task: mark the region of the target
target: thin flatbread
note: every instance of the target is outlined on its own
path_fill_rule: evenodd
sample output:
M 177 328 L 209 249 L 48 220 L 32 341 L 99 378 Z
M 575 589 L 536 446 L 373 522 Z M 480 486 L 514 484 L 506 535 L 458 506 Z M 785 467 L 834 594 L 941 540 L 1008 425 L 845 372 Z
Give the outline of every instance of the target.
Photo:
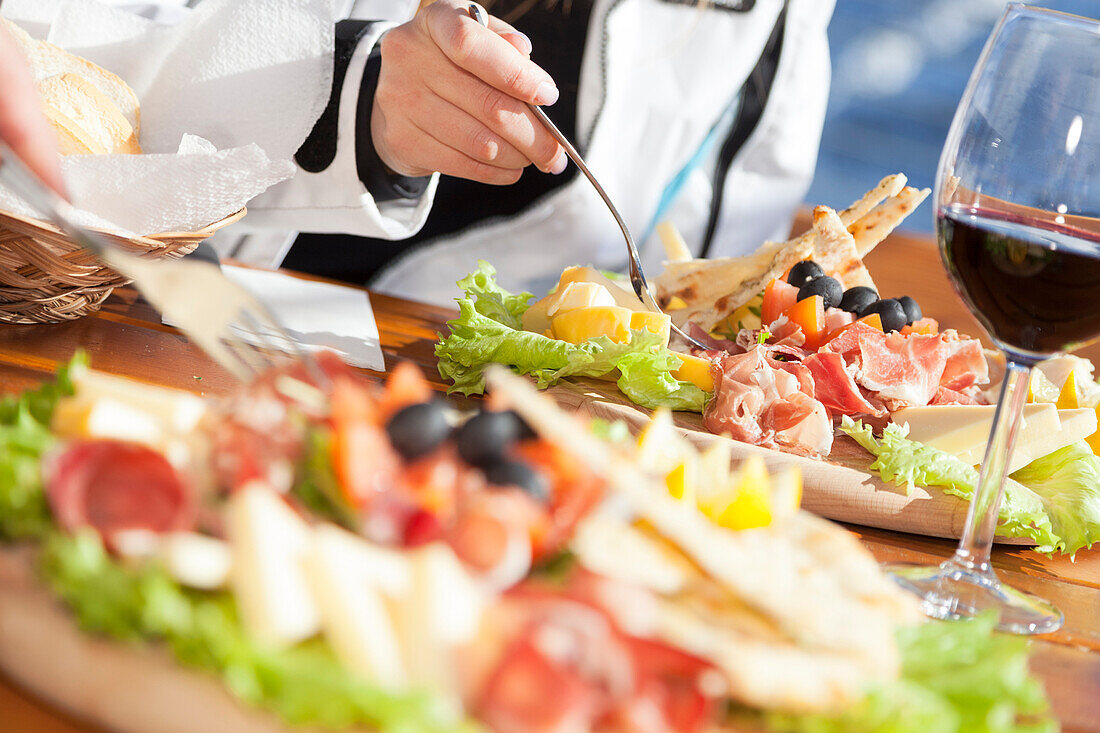
M 911 213 L 931 194 L 929 188 L 919 189 L 906 186 L 898 195 L 885 201 L 859 220 L 848 227 L 849 232 L 853 235 L 860 257 L 865 257 L 876 245 L 882 241 Z
M 710 330 L 734 310 L 763 290 L 770 280 L 781 275 L 797 262 L 810 256 L 813 250 L 814 238 L 811 232 L 797 239 L 786 242 L 769 242 L 749 256 L 741 257 L 697 260 L 681 263 L 670 263 L 656 280 L 659 301 L 664 308 L 675 297 L 686 303 L 686 307 L 669 311 L 669 315 L 679 325 L 689 322 L 697 323 L 706 330 Z
M 836 212 L 827 206 L 817 206 L 813 212 L 813 230 L 814 234 L 812 258 L 826 272 L 837 278 L 845 289 L 860 286 L 865 286 L 877 290 L 869 273 L 863 263 L 854 238 Z
M 839 212 L 839 216 L 846 226 L 850 227 L 864 217 L 873 209 L 884 201 L 895 197 L 902 191 L 907 182 L 907 178 L 904 174 L 898 173 L 883 178 L 876 187 L 870 190 L 860 199 L 843 211 Z

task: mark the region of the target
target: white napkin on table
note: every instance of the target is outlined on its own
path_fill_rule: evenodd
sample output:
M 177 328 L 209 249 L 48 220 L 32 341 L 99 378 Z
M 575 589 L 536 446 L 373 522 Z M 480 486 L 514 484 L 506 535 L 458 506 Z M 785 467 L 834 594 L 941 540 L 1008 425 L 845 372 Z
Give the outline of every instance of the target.
M 272 185 L 293 175 L 292 157 L 327 103 L 332 84 L 333 16 L 331 0 L 206 0 L 171 27 L 92 0 L 5 0 L 0 12 L 35 35 L 48 22 L 48 41 L 100 65 L 128 81 L 141 102 L 141 143 L 146 155 L 67 156 L 62 166 L 82 224 L 98 226 L 126 235 L 196 230 L 227 217 Z M 0 208 L 33 217 L 36 213 L 0 188 Z
M 311 352 L 327 349 L 335 352 L 345 361 L 353 366 L 384 372 L 385 368 L 377 326 L 367 292 L 361 289 L 307 280 L 277 272 L 222 265 L 223 274 L 247 289 L 268 308 L 292 338 Z

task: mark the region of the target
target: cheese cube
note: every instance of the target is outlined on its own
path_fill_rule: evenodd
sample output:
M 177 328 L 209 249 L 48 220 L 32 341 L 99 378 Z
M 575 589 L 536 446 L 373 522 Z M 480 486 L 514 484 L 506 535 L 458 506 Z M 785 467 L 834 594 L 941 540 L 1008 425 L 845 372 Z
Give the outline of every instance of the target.
M 588 282 L 571 282 L 560 288 L 550 297 L 546 312 L 549 317 L 581 308 L 587 308 L 597 306 L 614 306 L 615 302 L 608 290 L 600 284 Z
M 552 330 L 557 338 L 571 343 L 578 344 L 592 338 L 605 336 L 618 343 L 629 343 L 631 310 L 617 306 L 599 306 L 568 311 L 552 318 Z
M 671 318 L 667 314 L 648 311 L 632 313 L 629 325 L 631 329 L 636 331 L 647 330 L 661 336 L 663 345 L 667 346 L 669 342 L 671 331 Z
M 711 361 L 702 357 L 686 354 L 676 354 L 682 361 L 681 366 L 671 372 L 677 380 L 690 382 L 706 392 L 714 392 L 714 383 L 711 368 Z
M 59 401 L 53 415 L 52 428 L 58 435 L 85 438 L 109 439 L 136 442 L 156 447 L 164 441 L 165 436 L 161 421 L 155 415 L 112 397 L 92 397 L 78 396 Z
M 410 570 L 406 561 L 400 554 L 372 545 L 366 541 L 333 525 L 322 525 L 314 531 L 311 550 L 307 557 L 308 576 L 321 617 L 324 634 L 344 666 L 364 678 L 389 689 L 400 690 L 407 686 L 407 673 L 393 618 L 384 595 L 389 592 L 407 593 Z
M 288 646 L 312 636 L 320 629 L 320 617 L 305 570 L 304 561 L 311 544 L 311 534 L 308 526 L 277 493 L 256 481 L 239 490 L 229 499 L 226 515 L 226 526 L 232 550 L 231 583 L 245 629 L 258 641 L 275 646 Z

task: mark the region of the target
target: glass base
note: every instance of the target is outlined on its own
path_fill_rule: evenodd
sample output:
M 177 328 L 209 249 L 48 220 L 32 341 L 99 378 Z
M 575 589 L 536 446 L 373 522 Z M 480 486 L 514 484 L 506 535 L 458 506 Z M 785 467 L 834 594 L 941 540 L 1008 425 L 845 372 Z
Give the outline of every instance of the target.
M 1063 625 L 1064 616 L 1056 607 L 1044 600 L 1002 584 L 989 564 L 976 565 L 956 556 L 937 566 L 927 566 L 908 564 L 892 564 L 883 568 L 904 588 L 922 598 L 921 609 L 928 616 L 940 619 L 953 620 L 972 617 L 988 610 L 995 610 L 999 615 L 998 630 L 1020 634 L 1041 634 L 1055 631 Z

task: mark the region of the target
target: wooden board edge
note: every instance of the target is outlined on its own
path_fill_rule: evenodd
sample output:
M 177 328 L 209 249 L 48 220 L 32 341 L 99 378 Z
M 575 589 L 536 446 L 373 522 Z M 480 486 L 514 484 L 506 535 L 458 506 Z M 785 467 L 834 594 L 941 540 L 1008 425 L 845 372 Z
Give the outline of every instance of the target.
M 220 730 L 249 733 L 320 733 L 302 728 L 288 728 L 270 714 L 245 705 L 233 697 L 215 676 L 177 665 L 166 651 L 149 645 L 127 644 L 85 634 L 34 575 L 29 552 L 0 548 L 0 673 L 21 689 L 82 722 L 118 733 L 190 733 Z
M 908 495 L 900 488 L 885 483 L 877 476 L 867 471 L 822 460 L 792 454 L 731 440 L 734 459 L 740 461 L 754 454 L 762 457 L 770 470 L 797 465 L 803 476 L 802 508 L 814 514 L 836 521 L 887 530 L 948 539 L 959 539 L 965 525 L 968 503 L 937 490 L 917 487 Z M 623 420 L 635 434 L 649 421 L 650 411 L 626 401 L 612 382 L 588 379 L 560 383 L 546 390 L 564 409 L 607 420 Z M 687 413 L 674 413 L 676 423 L 684 436 L 700 449 L 714 441 L 731 439 L 707 432 L 701 426 L 698 416 Z M 996 537 L 997 544 L 1033 546 L 1035 542 L 1022 538 Z

